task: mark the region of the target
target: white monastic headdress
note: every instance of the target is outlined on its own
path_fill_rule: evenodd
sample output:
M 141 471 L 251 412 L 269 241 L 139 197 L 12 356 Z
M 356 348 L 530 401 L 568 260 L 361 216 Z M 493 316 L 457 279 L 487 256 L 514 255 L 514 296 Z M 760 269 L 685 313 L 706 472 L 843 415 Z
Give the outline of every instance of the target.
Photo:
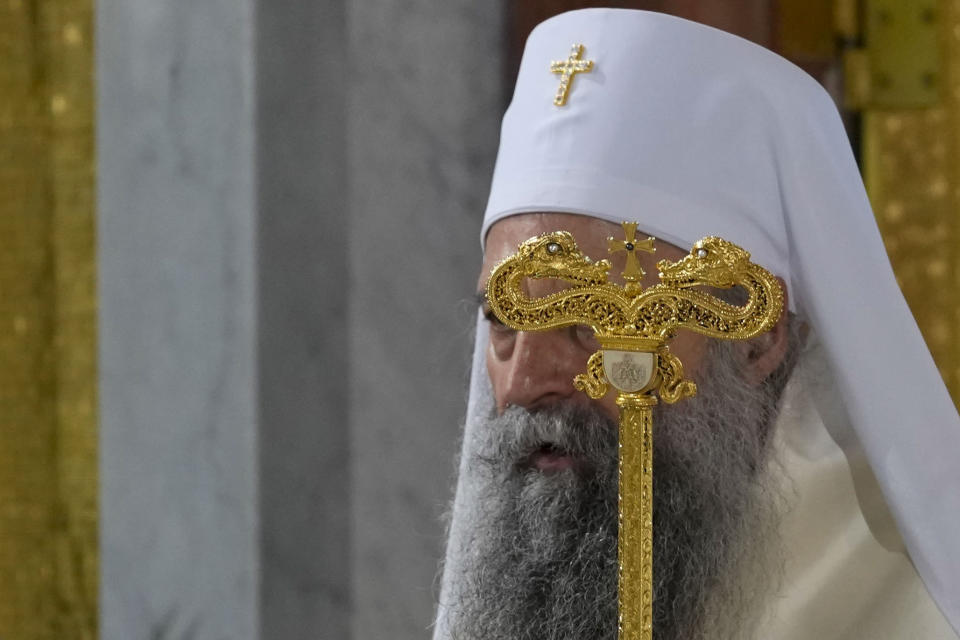
M 752 259 L 786 280 L 792 310 L 813 328 L 832 371 L 834 385 L 820 389 L 833 409 L 819 411 L 851 426 L 854 445 L 864 452 L 911 558 L 930 593 L 956 630 L 960 623 L 960 420 L 895 280 L 836 107 L 821 86 L 800 69 L 770 51 L 719 30 L 662 14 L 625 10 L 589 9 L 558 15 L 535 28 L 527 43 L 512 103 L 504 117 L 499 152 L 482 237 L 496 220 L 521 212 L 570 212 L 614 221 L 637 220 L 644 231 L 685 249 L 702 236 L 719 235 L 751 251 Z M 487 336 L 482 323 L 477 335 L 465 447 L 470 447 L 472 417 L 489 406 L 489 387 L 482 359 Z M 553 104 L 560 77 L 550 72 L 550 61 L 565 59 L 575 43 L 584 45 L 581 59 L 595 62 L 591 71 L 574 75 L 564 107 Z M 461 465 L 451 536 L 456 539 L 471 492 L 470 468 Z M 443 637 L 443 598 L 436 637 Z

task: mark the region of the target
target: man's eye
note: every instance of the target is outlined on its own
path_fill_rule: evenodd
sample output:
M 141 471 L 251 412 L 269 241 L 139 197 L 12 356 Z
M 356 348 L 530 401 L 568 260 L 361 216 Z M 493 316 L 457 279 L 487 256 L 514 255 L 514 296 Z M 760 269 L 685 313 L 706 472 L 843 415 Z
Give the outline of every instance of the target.
M 491 310 L 487 309 L 484 313 L 484 317 L 490 324 L 492 330 L 500 332 L 512 332 L 513 330 L 502 322 Z

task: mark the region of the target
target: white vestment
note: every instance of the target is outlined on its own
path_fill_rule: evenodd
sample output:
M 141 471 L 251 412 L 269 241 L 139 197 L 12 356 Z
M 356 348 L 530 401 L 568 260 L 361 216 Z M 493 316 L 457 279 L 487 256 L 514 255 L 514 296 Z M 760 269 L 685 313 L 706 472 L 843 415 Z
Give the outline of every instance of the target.
M 851 465 L 846 455 L 828 431 L 811 394 L 817 393 L 810 377 L 820 375 L 825 367 L 819 346 L 808 346 L 783 396 L 774 436 L 773 455 L 782 470 L 789 508 L 782 520 L 780 533 L 785 563 L 782 590 L 759 604 L 765 620 L 756 638 L 784 640 L 861 640 L 921 638 L 927 640 L 954 640 L 958 637 L 936 605 L 907 556 L 872 474 L 862 460 Z M 873 504 L 872 530 L 860 502 Z M 855 489 L 853 467 L 860 467 L 860 497 Z

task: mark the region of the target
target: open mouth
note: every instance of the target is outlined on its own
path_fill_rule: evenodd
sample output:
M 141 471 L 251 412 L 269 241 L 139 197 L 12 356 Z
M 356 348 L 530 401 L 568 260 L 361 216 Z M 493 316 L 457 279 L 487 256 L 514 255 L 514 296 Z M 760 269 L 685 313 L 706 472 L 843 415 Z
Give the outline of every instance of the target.
M 570 469 L 576 466 L 577 461 L 575 457 L 565 450 L 551 443 L 544 443 L 530 455 L 528 459 L 529 466 L 542 472 L 552 473 Z

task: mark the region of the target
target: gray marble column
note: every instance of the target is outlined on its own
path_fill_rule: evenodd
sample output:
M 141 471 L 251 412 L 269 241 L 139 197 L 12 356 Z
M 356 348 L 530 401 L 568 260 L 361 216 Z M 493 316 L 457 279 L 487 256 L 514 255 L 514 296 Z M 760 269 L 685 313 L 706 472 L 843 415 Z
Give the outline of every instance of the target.
M 429 1 L 353 0 L 350 4 L 350 123 L 351 283 L 351 421 L 354 638 L 361 639 L 426 639 L 435 603 L 434 580 L 444 540 L 439 515 L 452 495 L 453 461 L 465 409 L 467 359 L 475 313 L 473 298 L 480 261 L 479 230 L 495 154 L 503 102 L 501 87 L 501 2 L 461 0 Z
M 101 408 L 101 627 L 104 640 L 190 638 L 220 640 L 348 638 L 350 617 L 347 329 L 347 237 L 344 61 L 346 49 L 343 2 L 205 0 L 176 2 L 102 0 L 98 5 L 99 252 Z
M 105 0 L 98 5 L 98 215 L 101 448 L 101 636 L 106 640 L 146 640 L 150 638 L 257 638 L 259 573 L 257 440 L 256 291 L 255 231 L 256 227 L 253 26 L 251 2 L 208 0 L 177 5 L 149 0 Z
M 348 299 L 350 284 L 347 259 L 349 221 L 346 154 L 346 9 L 344 1 L 260 0 L 257 11 L 257 163 L 258 351 L 260 555 L 260 603 L 263 640 L 308 640 L 348 638 L 352 610 L 349 587 L 349 422 Z
M 101 637 L 105 640 L 426 639 L 435 601 L 434 578 L 444 539 L 439 516 L 451 494 L 454 454 L 465 404 L 467 351 L 475 311 L 471 301 L 480 255 L 477 235 L 494 156 L 501 108 L 500 2 L 349 0 L 180 0 L 103 0 L 98 3 L 98 117 L 101 452 Z

